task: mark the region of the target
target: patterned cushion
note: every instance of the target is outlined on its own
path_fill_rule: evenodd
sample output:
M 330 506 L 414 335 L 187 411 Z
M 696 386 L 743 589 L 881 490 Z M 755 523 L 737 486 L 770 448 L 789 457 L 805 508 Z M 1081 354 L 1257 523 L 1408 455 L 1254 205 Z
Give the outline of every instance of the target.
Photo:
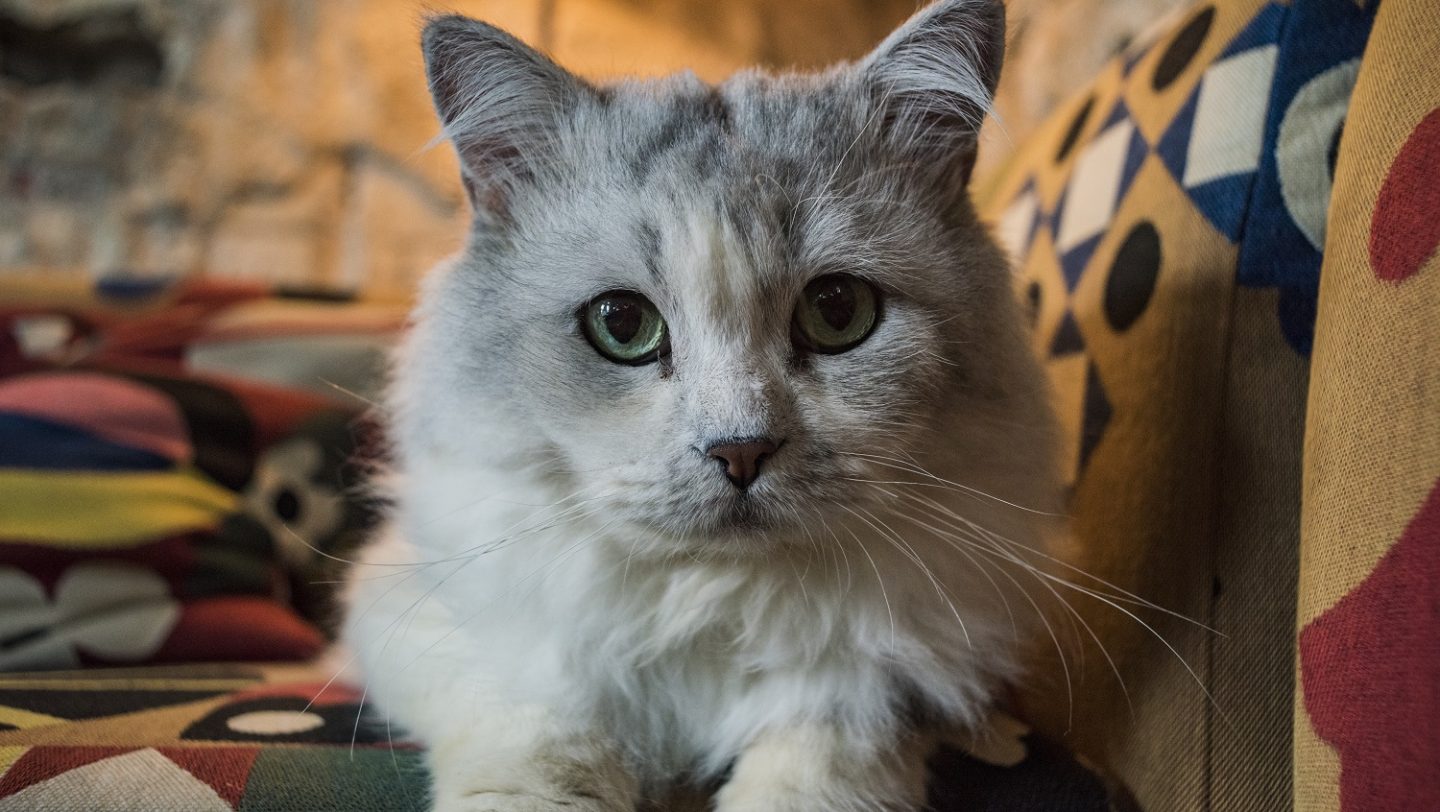
M 323 335 L 292 305 L 285 320 L 255 318 L 254 311 L 284 308 L 264 291 L 202 283 L 174 289 L 102 288 L 90 296 L 35 299 L 0 309 L 0 326 L 13 343 L 0 350 L 0 548 L 0 671 L 85 664 L 307 658 L 325 643 L 315 621 L 323 602 L 316 585 L 328 560 L 316 552 L 344 548 L 361 530 L 368 514 L 353 492 L 358 469 L 349 463 L 361 438 L 360 403 L 316 382 L 310 391 L 264 383 L 265 364 L 251 363 L 244 378 L 214 374 L 237 348 L 268 341 L 272 353 L 318 376 L 325 364 L 361 388 L 352 352 L 335 352 L 345 339 L 380 340 L 373 312 L 346 325 L 349 310 L 329 306 Z M 394 332 L 401 312 L 393 309 L 385 339 Z

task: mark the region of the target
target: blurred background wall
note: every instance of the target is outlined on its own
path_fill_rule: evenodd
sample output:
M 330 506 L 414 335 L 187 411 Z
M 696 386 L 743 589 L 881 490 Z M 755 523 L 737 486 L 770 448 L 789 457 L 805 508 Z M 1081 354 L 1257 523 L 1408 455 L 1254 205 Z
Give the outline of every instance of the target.
M 449 148 L 424 149 L 437 130 L 424 84 L 416 34 L 425 9 L 449 9 L 500 24 L 589 78 L 659 74 L 687 67 L 714 81 L 739 67 L 806 68 L 860 56 L 917 7 L 914 0 L 458 0 L 423 4 L 410 0 L 0 0 L 0 273 L 165 275 L 206 273 L 293 285 L 337 287 L 382 295 L 403 293 L 429 265 L 458 247 L 467 217 Z M 983 139 L 982 166 L 995 163 L 1067 94 L 1182 0 L 1009 0 L 1011 46 L 998 103 L 1004 131 L 992 126 Z

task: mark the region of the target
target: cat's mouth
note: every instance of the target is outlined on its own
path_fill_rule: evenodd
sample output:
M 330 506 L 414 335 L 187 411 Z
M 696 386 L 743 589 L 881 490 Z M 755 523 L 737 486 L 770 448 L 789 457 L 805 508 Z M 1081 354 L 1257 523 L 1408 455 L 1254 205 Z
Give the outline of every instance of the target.
M 645 522 L 653 530 L 682 548 L 737 552 L 743 550 L 762 550 L 786 541 L 796 532 L 798 516 L 777 509 L 775 498 L 753 493 L 745 493 L 709 503 L 697 510 L 684 511 L 682 516 L 657 517 Z
M 758 505 L 755 498 L 747 494 L 742 494 L 736 498 L 733 506 L 727 510 L 719 512 L 712 522 L 711 532 L 729 533 L 760 534 L 773 530 L 783 524 L 773 512 Z

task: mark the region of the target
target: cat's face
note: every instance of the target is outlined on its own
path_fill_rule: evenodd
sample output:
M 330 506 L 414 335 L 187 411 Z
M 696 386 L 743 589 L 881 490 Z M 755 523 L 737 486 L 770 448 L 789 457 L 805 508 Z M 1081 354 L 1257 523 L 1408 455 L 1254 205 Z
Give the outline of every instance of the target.
M 1001 436 L 966 445 L 956 432 L 997 430 L 994 414 L 1028 414 L 1035 396 L 1002 258 L 974 217 L 963 189 L 974 149 L 974 117 L 999 65 L 986 63 L 950 78 L 949 97 L 915 96 L 916 78 L 903 30 L 865 63 L 815 78 L 742 75 L 714 89 L 690 77 L 593 90 L 493 29 L 447 17 L 426 32 L 433 88 L 461 155 L 478 218 L 466 254 L 427 289 L 419 340 L 408 361 L 423 368 L 409 406 L 416 429 L 462 458 L 534 468 L 612 525 L 631 528 L 658 547 L 749 549 L 811 537 L 827 515 L 843 521 L 853 508 L 885 500 L 883 481 L 894 465 L 942 451 L 988 447 Z M 991 41 L 962 40 L 952 59 L 978 59 L 996 49 Z M 508 104 L 528 125 L 474 108 Z M 951 2 L 972 23 L 990 4 Z M 503 69 L 515 87 L 473 84 Z

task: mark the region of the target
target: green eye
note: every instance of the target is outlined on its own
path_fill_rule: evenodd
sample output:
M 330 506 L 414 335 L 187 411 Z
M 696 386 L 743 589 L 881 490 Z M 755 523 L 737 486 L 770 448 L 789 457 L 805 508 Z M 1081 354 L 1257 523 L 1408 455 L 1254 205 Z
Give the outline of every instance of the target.
M 805 288 L 794 314 L 794 326 L 799 342 L 806 347 L 820 353 L 833 354 L 845 352 L 863 342 L 873 330 L 877 322 L 879 297 L 874 288 L 865 281 L 847 274 L 829 274 L 812 280 Z
M 614 362 L 631 365 L 651 363 L 669 351 L 668 332 L 664 321 L 657 309 L 649 300 L 637 293 L 626 291 L 611 291 L 597 297 L 587 304 L 579 316 L 586 337 L 599 353 Z

